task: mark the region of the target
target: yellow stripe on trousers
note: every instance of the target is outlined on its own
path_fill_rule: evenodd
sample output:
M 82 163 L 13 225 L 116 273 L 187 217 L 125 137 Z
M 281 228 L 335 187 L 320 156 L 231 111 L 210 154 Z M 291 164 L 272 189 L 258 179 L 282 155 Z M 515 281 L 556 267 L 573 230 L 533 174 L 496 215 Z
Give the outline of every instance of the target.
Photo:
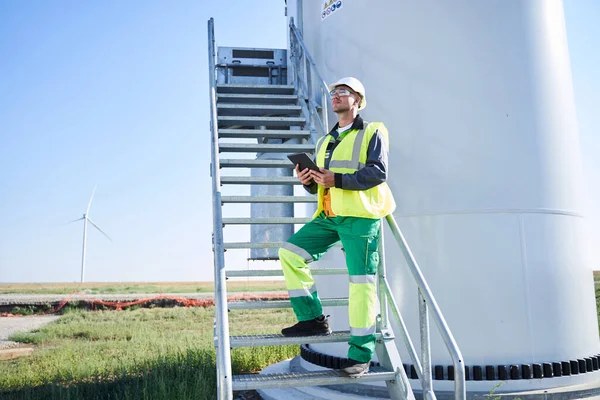
M 365 336 L 375 333 L 375 327 L 377 311 L 377 300 L 376 275 L 358 275 L 356 276 L 350 276 L 349 293 L 349 305 L 348 309 L 351 334 L 355 336 Z M 366 283 L 353 283 L 362 281 Z
M 308 267 L 306 257 L 298 254 L 289 250 L 289 246 L 279 248 L 279 256 L 287 287 L 291 297 L 297 297 L 298 295 L 309 296 L 317 289 L 314 289 L 314 280 Z M 306 291 L 306 293 L 300 294 L 297 290 L 302 291 Z

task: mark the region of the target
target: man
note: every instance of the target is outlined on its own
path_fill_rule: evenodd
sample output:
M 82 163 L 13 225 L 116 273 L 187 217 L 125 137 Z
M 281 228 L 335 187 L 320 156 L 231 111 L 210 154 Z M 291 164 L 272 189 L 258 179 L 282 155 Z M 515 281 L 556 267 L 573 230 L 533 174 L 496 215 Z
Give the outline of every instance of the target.
M 286 242 L 279 251 L 279 255 L 293 309 L 299 322 L 294 326 L 281 330 L 284 336 L 326 335 L 331 333 L 327 318 L 323 315 L 321 303 L 308 264 L 319 259 L 324 253 L 341 240 L 345 252 L 349 278 L 349 317 L 351 338 L 349 342 L 348 363 L 340 372 L 351 377 L 358 377 L 367 372 L 375 348 L 377 304 L 376 274 L 379 261 L 378 249 L 380 225 L 380 219 L 393 212 L 395 208 L 395 202 L 387 184 L 388 134 L 383 122 L 366 123 L 357 113 L 366 107 L 365 89 L 357 78 L 346 77 L 329 86 L 333 111 L 337 114 L 338 122 L 329 133 L 316 143 L 315 161 L 321 172 L 305 169 L 301 171 L 296 165 L 297 176 L 308 192 L 318 195 L 318 208 L 311 222 L 305 225 Z

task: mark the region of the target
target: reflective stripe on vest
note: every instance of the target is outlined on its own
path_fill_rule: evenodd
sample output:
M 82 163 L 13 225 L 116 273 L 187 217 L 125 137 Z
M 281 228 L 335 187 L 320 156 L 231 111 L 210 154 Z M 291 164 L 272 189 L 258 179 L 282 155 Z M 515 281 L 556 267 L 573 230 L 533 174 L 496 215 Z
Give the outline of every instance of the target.
M 315 151 L 315 156 L 314 154 L 315 162 L 316 162 L 317 155 L 318 155 L 323 145 L 326 141 L 325 139 L 330 135 L 325 135 L 327 136 L 322 137 L 317 143 Z
M 364 139 L 365 131 L 369 123 L 365 120 L 363 123 L 363 129 L 360 130 L 356 136 L 353 147 L 351 160 L 331 160 L 329 164 L 329 169 L 334 168 L 344 168 L 358 170 L 364 168 L 365 164 L 360 162 L 360 155 L 361 151 L 362 143 Z M 322 146 L 326 141 L 324 137 L 317 145 L 315 155 L 318 155 Z

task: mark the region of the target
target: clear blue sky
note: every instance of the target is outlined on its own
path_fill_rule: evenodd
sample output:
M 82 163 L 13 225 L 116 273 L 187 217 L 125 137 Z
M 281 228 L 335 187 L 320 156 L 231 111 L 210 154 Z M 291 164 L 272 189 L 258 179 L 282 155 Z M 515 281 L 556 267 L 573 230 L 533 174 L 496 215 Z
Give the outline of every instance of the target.
M 284 0 L 238 1 L 179 0 L 175 2 L 145 0 L 86 2 L 72 0 L 40 1 L 3 0 L 0 4 L 0 282 L 78 281 L 80 275 L 82 223 L 64 224 L 82 216 L 95 183 L 99 187 L 89 216 L 114 239 L 111 243 L 93 229 L 89 233 L 86 281 L 147 281 L 212 280 L 209 126 L 206 20 L 214 16 L 218 45 L 286 48 Z M 588 219 L 597 239 L 600 222 L 600 81 L 600 26 L 600 2 L 593 0 L 565 0 L 565 9 L 589 204 Z

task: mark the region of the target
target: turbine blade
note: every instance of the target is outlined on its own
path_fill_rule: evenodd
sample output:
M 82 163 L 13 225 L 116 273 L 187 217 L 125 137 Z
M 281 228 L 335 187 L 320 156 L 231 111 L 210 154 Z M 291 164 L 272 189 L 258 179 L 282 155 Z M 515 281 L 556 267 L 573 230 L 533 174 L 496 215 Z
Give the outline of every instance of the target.
M 62 225 L 65 225 L 75 222 L 79 221 L 84 219 L 84 217 L 83 217 L 76 219 L 65 223 Z
M 86 215 L 88 215 L 92 202 L 97 186 L 98 185 L 95 185 L 91 196 L 86 210 Z
M 108 239 L 112 242 L 112 239 L 100 228 L 89 218 L 87 218 L 88 222 L 89 222 L 97 229 Z

